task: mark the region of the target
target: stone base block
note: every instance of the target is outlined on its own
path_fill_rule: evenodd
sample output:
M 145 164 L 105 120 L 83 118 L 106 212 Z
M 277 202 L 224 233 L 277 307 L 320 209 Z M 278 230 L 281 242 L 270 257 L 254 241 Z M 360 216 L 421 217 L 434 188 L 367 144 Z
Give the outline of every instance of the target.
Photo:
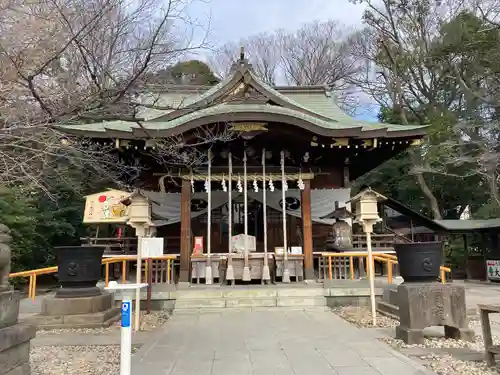
M 120 318 L 120 308 L 115 306 L 113 295 L 109 293 L 105 292 L 99 295 L 91 297 L 65 298 L 58 298 L 54 296 L 46 297 L 43 302 L 41 314 L 28 317 L 26 321 L 40 329 L 77 328 L 96 328 L 107 327 Z
M 398 286 L 397 298 L 400 326 L 396 327 L 396 337 L 402 340 L 407 344 L 422 344 L 424 339 L 423 328 L 434 326 L 445 326 L 445 338 L 451 338 L 471 341 L 474 337 L 473 331 L 469 329 L 468 324 L 465 300 L 465 291 L 463 287 L 451 284 L 442 284 L 434 282 L 428 283 L 404 283 Z
M 101 312 L 84 314 L 51 316 L 39 314 L 26 318 L 26 322 L 35 325 L 39 329 L 49 330 L 54 329 L 60 329 L 99 328 L 109 327 L 113 323 L 119 320 L 121 310 L 117 306 Z
M 0 329 L 6 327 L 12 326 L 16 324 L 18 319 L 19 311 L 20 295 L 18 291 L 8 290 L 0 293 Z
M 44 299 L 42 304 L 41 315 L 48 316 L 54 316 L 73 315 L 97 313 L 105 311 L 113 307 L 113 296 L 109 293 L 105 292 L 99 295 L 90 297 L 64 298 L 58 298 L 54 296 L 49 296 Z
M 35 327 L 22 324 L 15 324 L 15 325 L 1 329 L 0 330 L 0 375 L 30 375 L 29 357 L 30 347 L 30 340 L 35 337 L 36 333 Z
M 409 329 L 404 327 L 398 326 L 396 328 L 396 339 L 403 340 L 406 344 L 411 345 L 424 344 L 424 334 L 422 329 Z

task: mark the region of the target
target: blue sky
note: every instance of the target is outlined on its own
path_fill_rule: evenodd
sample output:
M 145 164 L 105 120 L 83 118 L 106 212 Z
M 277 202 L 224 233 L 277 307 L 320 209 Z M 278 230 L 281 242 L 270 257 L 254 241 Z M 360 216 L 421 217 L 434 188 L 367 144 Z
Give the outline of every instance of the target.
M 361 25 L 361 21 L 364 5 L 355 5 L 346 0 L 192 0 L 187 10 L 191 18 L 195 20 L 201 27 L 209 30 L 209 43 L 215 47 L 232 41 L 236 41 L 261 32 L 271 32 L 278 29 L 286 29 L 293 30 L 299 28 L 302 24 L 318 20 L 325 21 L 333 19 L 347 25 Z M 357 117 L 364 120 L 373 121 L 377 109 L 376 107 L 371 111 L 365 111 Z

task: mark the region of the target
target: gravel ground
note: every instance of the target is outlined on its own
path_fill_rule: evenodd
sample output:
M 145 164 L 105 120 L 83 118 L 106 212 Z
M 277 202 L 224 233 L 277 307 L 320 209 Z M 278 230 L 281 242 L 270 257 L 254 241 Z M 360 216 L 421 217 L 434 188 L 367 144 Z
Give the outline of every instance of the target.
M 475 362 L 459 360 L 449 355 L 440 356 L 434 355 L 429 355 L 420 358 L 425 362 L 427 367 L 440 375 L 498 375 L 498 371 L 495 369 L 488 368 L 484 362 Z
M 166 311 L 153 311 L 148 316 L 145 311 L 141 311 L 141 324 L 140 331 L 150 331 L 166 323 L 170 316 L 170 314 Z M 120 321 L 117 321 L 110 326 L 106 328 L 88 329 L 64 329 L 42 330 L 37 330 L 37 335 L 50 334 L 54 334 L 67 332 L 84 333 L 95 333 L 115 331 L 120 329 Z
M 461 360 L 449 354 L 428 354 L 428 355 L 418 357 L 424 362 L 424 365 L 435 372 L 440 375 L 498 375 L 498 369 L 489 368 L 483 360 L 478 362 Z M 403 341 L 388 337 L 380 339 L 396 348 L 419 348 L 432 350 L 433 349 L 446 349 L 463 348 L 482 353 L 484 350 L 484 344 L 481 336 L 475 336 L 474 342 L 470 342 L 441 338 L 436 338 L 426 339 L 423 345 L 407 345 Z M 500 337 L 494 337 L 494 344 L 500 344 Z
M 419 358 L 424 361 L 426 366 L 441 375 L 498 375 L 498 371 L 487 367 L 484 361 L 474 362 L 476 361 L 465 361 L 448 354 L 428 354 Z M 407 345 L 403 341 L 388 337 L 380 339 L 396 348 L 419 348 L 432 350 L 433 349 L 450 349 L 461 348 L 468 349 L 472 352 L 484 353 L 484 344 L 481 336 L 476 335 L 473 342 L 469 342 L 460 340 L 447 339 L 443 337 L 435 338 L 425 338 L 424 344 L 420 345 Z M 493 340 L 496 345 L 500 344 L 500 337 L 494 336 Z
M 396 349 L 403 348 L 415 348 L 428 349 L 429 354 L 419 357 L 425 366 L 440 375 L 498 375 L 500 370 L 488 368 L 484 361 L 477 362 L 461 360 L 449 354 L 437 354 L 431 353 L 433 349 L 437 349 L 442 350 L 460 348 L 468 349 L 472 352 L 484 353 L 484 344 L 481 336 L 476 336 L 473 342 L 441 338 L 426 338 L 423 345 L 407 345 L 402 341 L 388 336 L 380 339 Z M 347 321 L 361 328 L 373 328 L 370 309 L 365 307 L 347 306 L 333 309 L 335 313 Z M 396 320 L 377 314 L 377 328 L 387 328 L 396 326 L 400 323 Z M 469 317 L 469 323 L 470 327 L 480 326 L 480 321 L 478 316 Z M 500 345 L 500 337 L 494 335 L 493 340 L 496 345 Z
M 120 358 L 120 350 L 119 346 L 71 346 L 59 347 L 32 347 L 30 354 L 31 375 L 115 375 L 119 374 Z
M 342 318 L 350 323 L 354 324 L 358 327 L 363 328 L 382 328 L 395 327 L 400 323 L 396 320 L 377 313 L 377 325 L 373 327 L 372 316 L 370 309 L 365 307 L 349 306 L 344 306 L 342 307 L 332 309 L 334 313 L 338 315 Z

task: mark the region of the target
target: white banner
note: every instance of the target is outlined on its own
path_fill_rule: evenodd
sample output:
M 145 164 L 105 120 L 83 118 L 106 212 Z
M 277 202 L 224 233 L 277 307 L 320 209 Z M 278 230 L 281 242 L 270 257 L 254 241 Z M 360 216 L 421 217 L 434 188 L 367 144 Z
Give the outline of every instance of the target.
M 141 256 L 142 258 L 146 258 L 159 257 L 163 255 L 164 247 L 164 241 L 163 237 L 142 237 Z
M 335 202 L 338 202 L 340 208 L 346 206 L 350 211 L 350 204 L 344 203 L 350 199 L 350 189 L 311 189 L 311 216 L 313 222 L 325 224 L 331 224 L 335 221 L 332 219 L 320 219 L 335 210 Z M 181 193 L 165 193 L 150 191 L 141 191 L 144 195 L 153 201 L 152 206 L 152 212 L 157 226 L 172 224 L 180 222 L 180 213 Z M 286 210 L 287 214 L 301 218 L 301 202 L 299 189 L 289 189 L 286 193 Z M 207 199 L 208 195 L 204 192 L 198 192 L 191 195 L 191 218 L 197 217 L 206 213 L 208 205 Z M 266 190 L 266 202 L 268 207 L 280 212 L 282 211 L 282 192 L 278 190 L 272 191 Z M 221 191 L 212 191 L 211 196 L 211 201 L 212 210 L 220 207 L 228 202 L 228 193 Z M 252 190 L 248 190 L 248 197 L 262 203 L 263 198 L 261 188 L 258 193 Z M 232 193 L 232 199 L 235 200 L 241 193 L 234 191 Z

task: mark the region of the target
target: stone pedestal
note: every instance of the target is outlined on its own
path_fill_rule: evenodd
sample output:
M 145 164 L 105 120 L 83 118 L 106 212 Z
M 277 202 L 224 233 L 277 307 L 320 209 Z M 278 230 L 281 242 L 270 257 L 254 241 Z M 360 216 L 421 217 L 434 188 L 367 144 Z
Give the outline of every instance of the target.
M 30 340 L 35 337 L 36 333 L 35 327 L 18 323 L 19 305 L 20 300 L 19 293 L 14 291 L 8 291 L 0 292 L 0 375 L 30 375 L 29 355 L 30 349 Z
M 35 316 L 31 322 L 36 325 L 38 329 L 77 328 L 96 328 L 107 327 L 120 318 L 120 308 L 114 306 L 114 299 L 112 294 L 104 292 L 102 294 L 90 297 L 62 298 L 55 296 L 48 296 L 43 301 L 41 314 Z
M 463 287 L 450 284 L 443 284 L 435 283 L 404 283 L 398 286 L 397 296 L 399 309 L 400 325 L 396 327 L 396 338 L 403 340 L 407 344 L 422 344 L 424 340 L 423 328 L 435 326 L 444 326 L 445 330 L 445 337 L 450 338 L 471 341 L 474 336 L 473 330 L 469 329 L 466 311 L 465 296 L 465 291 Z

